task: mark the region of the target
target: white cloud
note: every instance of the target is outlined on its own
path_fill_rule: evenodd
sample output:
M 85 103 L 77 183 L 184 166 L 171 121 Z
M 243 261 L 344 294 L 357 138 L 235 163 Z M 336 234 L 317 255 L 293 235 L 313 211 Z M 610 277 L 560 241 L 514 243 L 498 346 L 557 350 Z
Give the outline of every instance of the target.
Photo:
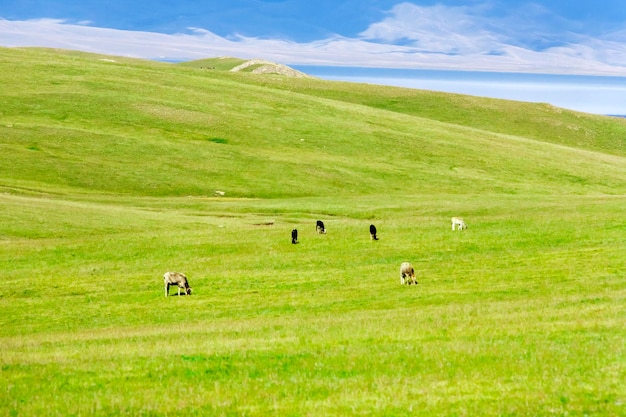
M 439 5 L 428 7 L 422 7 L 407 3 L 402 3 L 392 9 L 389 17 L 380 22 L 373 24 L 366 30 L 360 34 L 364 39 L 372 41 L 381 41 L 385 43 L 394 44 L 400 42 L 407 43 L 423 51 L 447 54 L 464 54 L 481 52 L 501 46 L 497 35 L 484 29 L 476 17 L 470 14 L 468 7 L 450 7 Z
M 260 39 L 234 35 L 224 38 L 202 28 L 189 28 L 189 33 L 172 35 L 159 33 L 128 31 L 92 27 L 81 24 L 69 24 L 62 20 L 45 19 L 26 21 L 0 20 L 0 46 L 36 46 L 74 49 L 98 53 L 153 59 L 188 60 L 227 55 L 245 58 L 262 58 L 293 65 L 336 65 L 351 66 L 529 72 L 624 75 L 626 67 L 626 29 L 608 34 L 603 38 L 589 38 L 579 34 L 567 34 L 569 43 L 563 42 L 556 46 L 545 43 L 542 48 L 533 48 L 520 41 L 521 34 L 512 29 L 515 20 L 526 33 L 532 29 L 528 17 L 546 14 L 545 10 L 526 10 L 525 15 L 488 17 L 489 7 L 477 8 L 436 6 L 424 7 L 403 3 L 392 8 L 385 19 L 369 26 L 357 38 L 333 37 L 307 43 L 299 43 L 278 39 Z M 539 28 L 534 32 L 537 39 L 547 35 Z

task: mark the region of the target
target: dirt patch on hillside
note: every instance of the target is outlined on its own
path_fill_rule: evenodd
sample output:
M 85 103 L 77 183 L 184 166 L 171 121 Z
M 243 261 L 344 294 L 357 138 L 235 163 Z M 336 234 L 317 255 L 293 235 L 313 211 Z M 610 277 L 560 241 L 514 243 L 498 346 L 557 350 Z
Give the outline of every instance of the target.
M 254 59 L 245 62 L 231 69 L 230 72 L 237 72 L 253 66 L 255 67 L 249 72 L 256 74 L 280 74 L 288 77 L 301 78 L 315 78 L 307 74 L 282 64 L 275 63 L 268 61 L 258 59 Z

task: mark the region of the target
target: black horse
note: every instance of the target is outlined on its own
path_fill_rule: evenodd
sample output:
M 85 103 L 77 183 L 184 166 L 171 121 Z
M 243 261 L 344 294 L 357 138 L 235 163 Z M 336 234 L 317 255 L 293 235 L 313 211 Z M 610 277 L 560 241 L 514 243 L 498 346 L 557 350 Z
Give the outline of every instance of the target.
M 370 236 L 372 240 L 378 240 L 377 234 L 377 230 L 375 226 L 376 225 L 371 224 L 370 227 Z

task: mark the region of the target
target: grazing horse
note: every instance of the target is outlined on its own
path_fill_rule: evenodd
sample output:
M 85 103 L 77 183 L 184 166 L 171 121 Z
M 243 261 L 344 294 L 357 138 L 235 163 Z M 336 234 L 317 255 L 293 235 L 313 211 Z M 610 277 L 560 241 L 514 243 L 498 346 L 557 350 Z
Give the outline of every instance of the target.
M 458 217 L 453 217 L 451 218 L 452 230 L 454 230 L 456 225 L 459 228 L 457 229 L 456 230 L 459 230 L 467 229 L 467 226 L 462 218 Z
M 325 234 L 326 232 L 326 230 L 323 221 L 319 220 L 317 220 L 316 225 L 316 230 L 318 234 Z
M 291 232 L 292 245 L 293 244 L 297 244 L 298 242 L 298 233 L 297 229 L 293 229 Z
M 408 285 L 412 284 L 418 284 L 415 275 L 414 269 L 411 263 L 407 262 L 402 262 L 400 269 L 400 276 L 401 274 L 400 282 L 402 285 L 406 282 Z
M 371 240 L 378 240 L 377 234 L 377 230 L 375 226 L 376 225 L 371 224 L 370 227 L 369 226 Z
M 177 272 L 168 272 L 164 274 L 164 280 L 165 296 L 168 297 L 169 293 L 169 286 L 177 286 L 178 290 L 178 295 L 179 297 L 182 289 L 186 295 L 191 295 L 191 289 L 189 286 L 187 278 L 184 274 Z

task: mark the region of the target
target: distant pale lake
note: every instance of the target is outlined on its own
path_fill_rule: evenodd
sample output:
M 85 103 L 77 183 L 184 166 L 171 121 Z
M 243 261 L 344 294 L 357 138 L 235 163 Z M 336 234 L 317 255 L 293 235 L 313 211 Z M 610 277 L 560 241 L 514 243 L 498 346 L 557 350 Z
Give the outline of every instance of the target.
M 482 72 L 434 70 L 392 69 L 316 66 L 302 66 L 294 65 L 293 68 L 322 79 L 396 86 L 514 100 L 520 101 L 548 103 L 556 106 L 589 113 L 609 115 L 626 115 L 626 77 L 606 76 L 570 75 Z

